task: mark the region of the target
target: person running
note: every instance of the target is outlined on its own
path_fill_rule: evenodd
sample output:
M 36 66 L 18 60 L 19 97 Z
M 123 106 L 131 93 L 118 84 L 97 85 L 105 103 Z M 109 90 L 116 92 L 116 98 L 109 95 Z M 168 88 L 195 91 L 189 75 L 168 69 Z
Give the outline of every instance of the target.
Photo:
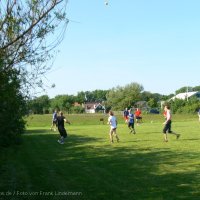
M 119 142 L 119 138 L 116 131 L 117 127 L 117 120 L 115 116 L 114 115 L 113 111 L 109 111 L 108 123 L 110 126 L 109 136 L 110 138 L 110 142 L 113 143 L 113 136 L 114 134 L 117 140 L 117 142 Z
M 57 118 L 57 124 L 58 130 L 60 134 L 61 137 L 60 138 L 58 141 L 60 144 L 64 144 L 64 141 L 67 136 L 67 132 L 64 126 L 64 123 L 72 124 L 67 120 L 66 119 L 63 115 L 63 112 L 61 111 L 60 110 L 59 115 Z
M 169 105 L 168 105 L 164 107 L 164 111 L 166 112 L 166 116 L 165 121 L 163 124 L 164 124 L 163 132 L 164 136 L 164 141 L 167 142 L 168 142 L 168 137 L 167 133 L 170 133 L 176 135 L 176 139 L 178 139 L 180 136 L 181 135 L 176 133 L 172 131 L 171 130 L 171 126 L 172 120 L 171 122 L 172 117 L 170 107 Z
M 124 113 L 123 111 L 123 116 L 126 124 L 128 121 L 128 117 L 129 113 L 128 108 L 125 108 Z
M 52 116 L 52 121 L 51 130 L 52 130 L 56 131 L 57 119 L 57 110 L 55 110 Z
M 134 126 L 134 115 L 131 110 L 130 108 L 128 118 L 128 128 L 130 129 L 130 133 L 132 133 L 136 134 L 136 132 Z

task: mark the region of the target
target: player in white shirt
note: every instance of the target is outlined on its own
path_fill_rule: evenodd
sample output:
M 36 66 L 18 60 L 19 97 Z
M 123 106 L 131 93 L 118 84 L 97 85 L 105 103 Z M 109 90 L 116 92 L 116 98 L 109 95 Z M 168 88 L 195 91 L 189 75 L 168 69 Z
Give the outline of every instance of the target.
M 113 143 L 113 136 L 114 134 L 117 140 L 117 142 L 119 142 L 119 138 L 116 131 L 117 127 L 117 121 L 116 117 L 115 117 L 113 112 L 111 111 L 109 111 L 108 123 L 110 126 L 109 137 L 110 135 L 110 142 Z

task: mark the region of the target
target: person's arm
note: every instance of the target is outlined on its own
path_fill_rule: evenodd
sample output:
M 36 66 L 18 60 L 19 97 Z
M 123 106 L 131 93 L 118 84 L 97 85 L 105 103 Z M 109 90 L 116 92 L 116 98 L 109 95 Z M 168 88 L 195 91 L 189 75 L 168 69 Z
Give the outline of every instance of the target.
M 71 124 L 70 121 L 65 118 L 64 119 L 65 123 Z

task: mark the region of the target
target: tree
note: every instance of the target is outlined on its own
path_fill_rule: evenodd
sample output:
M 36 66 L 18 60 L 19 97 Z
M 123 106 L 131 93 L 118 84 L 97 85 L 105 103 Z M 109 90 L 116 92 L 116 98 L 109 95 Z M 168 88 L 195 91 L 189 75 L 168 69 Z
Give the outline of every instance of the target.
M 193 91 L 193 88 L 190 86 L 185 86 L 175 91 L 176 94 L 188 92 Z
M 108 92 L 108 90 L 95 90 L 93 91 L 88 91 L 82 92 L 84 91 L 78 92 L 78 93 L 76 97 L 76 101 L 79 103 L 90 102 L 99 102 L 106 101 L 106 95 Z
M 16 136 L 23 132 L 24 126 L 23 117 L 25 113 L 25 101 L 29 95 L 30 88 L 43 87 L 42 79 L 47 71 L 50 69 L 48 61 L 51 59 L 53 54 L 55 54 L 55 48 L 62 40 L 65 29 L 69 21 L 65 15 L 65 9 L 67 4 L 67 0 L 5 0 L 0 2 L 0 75 L 2 79 L 2 82 L 0 86 L 0 93 L 1 105 L 8 105 L 1 111 L 0 118 L 1 130 L 5 130 L 0 135 L 0 140 L 5 144 L 8 139 L 10 144 L 15 140 Z M 5 122 L 10 122 L 13 120 L 11 125 Z M 60 30 L 59 27 L 63 27 Z
M 23 91 L 29 93 L 30 87 L 37 86 L 42 87 L 42 79 L 44 75 L 50 68 L 47 62 L 55 52 L 52 52 L 61 41 L 67 24 L 69 20 L 65 18 L 65 10 L 67 2 L 66 0 L 29 0 L 25 1 L 21 0 L 8 0 L 6 1 L 0 1 L 0 57 L 3 58 L 4 64 L 1 71 L 11 68 L 17 69 L 20 75 L 20 79 L 23 83 Z M 59 29 L 59 27 L 63 27 L 63 29 Z M 61 31 L 54 31 L 59 30 Z
M 20 138 L 20 134 L 23 133 L 25 126 L 25 122 L 22 117 L 26 114 L 26 103 L 24 100 L 23 95 L 20 90 L 20 82 L 18 78 L 18 72 L 13 69 L 9 69 L 0 73 L 0 111 L 1 109 L 0 116 L 0 122 L 1 126 L 0 137 L 0 146 L 8 146 L 15 143 L 19 143 Z M 1 67 L 1 63 L 0 61 L 0 65 Z
M 152 108 L 154 108 L 158 106 L 157 102 L 159 101 L 157 101 L 153 98 L 150 98 L 148 102 L 148 106 Z
M 140 94 L 143 90 L 143 86 L 137 83 L 133 82 L 134 83 L 127 84 L 127 85 L 123 87 L 117 86 L 117 87 L 112 89 L 108 92 L 106 98 L 107 96 L 107 106 L 109 106 L 113 108 L 111 109 L 118 110 L 122 110 L 127 107 L 129 107 L 133 105 L 139 100 Z
M 48 96 L 46 95 L 42 95 L 42 96 L 35 98 L 34 99 L 29 101 L 29 109 L 30 109 L 32 113 L 37 114 L 42 114 L 47 113 L 50 111 L 48 110 L 50 106 L 50 100 Z
M 143 102 L 144 101 L 148 102 L 148 106 L 152 108 L 158 107 L 158 102 L 163 99 L 163 96 L 160 94 L 156 93 L 152 93 L 145 91 L 140 94 L 140 98 Z
M 200 86 L 195 86 L 194 88 L 193 86 L 193 91 L 200 91 Z
M 66 111 L 69 113 L 72 107 L 75 102 L 75 98 L 76 99 L 73 95 L 57 95 L 53 100 L 52 98 L 50 105 L 51 103 L 51 107 L 53 111 L 55 108 L 59 110 Z

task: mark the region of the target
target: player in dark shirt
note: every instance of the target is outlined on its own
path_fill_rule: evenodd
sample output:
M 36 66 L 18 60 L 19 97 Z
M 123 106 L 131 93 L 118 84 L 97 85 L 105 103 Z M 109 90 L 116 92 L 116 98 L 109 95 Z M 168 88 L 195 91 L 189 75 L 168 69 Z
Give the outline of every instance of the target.
M 61 138 L 57 141 L 61 144 L 64 144 L 64 141 L 67 136 L 67 133 L 65 128 L 64 123 L 66 123 L 70 124 L 71 123 L 67 120 L 66 119 L 63 115 L 63 113 L 61 110 L 59 113 L 59 116 L 57 116 L 57 124 L 58 130 L 60 134 Z

